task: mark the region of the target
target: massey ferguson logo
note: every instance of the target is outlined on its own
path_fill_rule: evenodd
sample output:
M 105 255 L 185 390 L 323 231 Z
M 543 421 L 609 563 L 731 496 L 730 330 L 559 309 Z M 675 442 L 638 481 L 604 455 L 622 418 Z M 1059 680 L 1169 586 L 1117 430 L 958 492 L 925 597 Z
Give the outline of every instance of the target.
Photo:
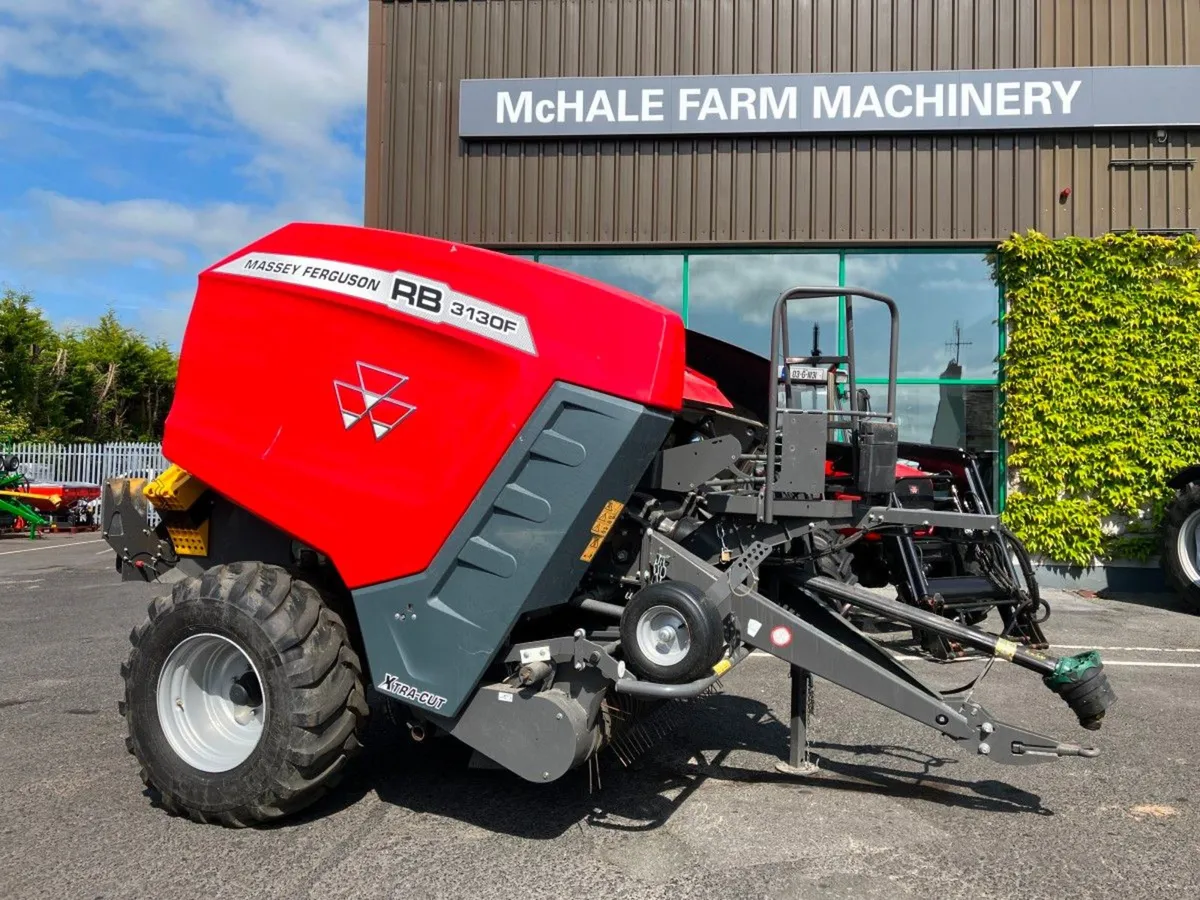
M 386 674 L 378 687 L 379 689 L 408 701 L 420 704 L 436 710 L 442 708 L 446 702 L 446 698 L 427 691 L 422 691 L 402 681 L 392 674 Z
M 391 396 L 409 380 L 407 376 L 357 361 L 358 384 L 337 380 L 333 382 L 345 429 L 350 431 L 361 419 L 369 419 L 376 440 L 380 440 L 417 408 Z

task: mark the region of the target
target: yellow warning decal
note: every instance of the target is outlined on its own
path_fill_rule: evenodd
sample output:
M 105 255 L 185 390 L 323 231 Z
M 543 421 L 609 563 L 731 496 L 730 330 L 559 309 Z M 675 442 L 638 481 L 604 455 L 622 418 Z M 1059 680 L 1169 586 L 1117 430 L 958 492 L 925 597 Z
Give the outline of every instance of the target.
M 1013 659 L 1018 648 L 1018 644 L 1010 640 L 1001 638 L 996 640 L 995 651 L 995 655 L 1010 661 Z
M 715 675 L 720 676 L 724 674 L 732 668 L 732 662 L 727 658 L 721 660 L 715 665 L 713 667 L 713 671 Z
M 591 527 L 591 537 L 580 559 L 586 562 L 591 562 L 624 508 L 624 504 L 616 500 L 610 500 L 605 505 Z

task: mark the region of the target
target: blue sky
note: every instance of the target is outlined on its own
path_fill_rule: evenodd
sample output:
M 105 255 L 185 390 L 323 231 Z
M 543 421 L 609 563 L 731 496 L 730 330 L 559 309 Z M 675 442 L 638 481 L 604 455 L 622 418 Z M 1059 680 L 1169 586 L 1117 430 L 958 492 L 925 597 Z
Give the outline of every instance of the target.
M 295 220 L 362 222 L 367 2 L 361 0 L 0 0 L 0 286 L 28 290 L 57 324 L 91 323 L 111 305 L 125 323 L 176 345 L 182 333 L 199 269 L 278 225 Z

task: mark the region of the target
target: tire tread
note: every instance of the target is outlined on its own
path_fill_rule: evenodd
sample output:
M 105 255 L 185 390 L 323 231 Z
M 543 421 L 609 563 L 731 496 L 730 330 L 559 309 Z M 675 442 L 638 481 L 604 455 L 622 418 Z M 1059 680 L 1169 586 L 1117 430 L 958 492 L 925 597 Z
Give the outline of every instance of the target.
M 1200 614 L 1200 585 L 1191 582 L 1183 570 L 1175 551 L 1180 531 L 1188 516 L 1200 509 L 1200 482 L 1192 482 L 1181 488 L 1166 509 L 1163 522 L 1160 553 L 1161 565 L 1167 584 L 1194 613 Z
M 120 667 L 126 695 L 117 708 L 127 720 L 134 686 L 131 681 L 135 658 L 154 623 L 174 607 L 212 601 L 236 607 L 259 623 L 283 662 L 281 669 L 293 695 L 293 712 L 288 725 L 292 732 L 285 757 L 259 795 L 233 808 L 216 811 L 191 808 L 167 787 L 155 784 L 140 753 L 131 721 L 125 747 L 140 762 L 139 776 L 155 801 L 169 814 L 188 818 L 199 823 L 241 828 L 277 819 L 310 805 L 338 785 L 348 762 L 360 752 L 368 714 L 361 661 L 352 648 L 344 621 L 326 605 L 319 590 L 280 567 L 256 562 L 240 562 L 217 567 L 175 584 L 171 593 L 150 602 L 145 620 L 130 632 L 131 657 Z

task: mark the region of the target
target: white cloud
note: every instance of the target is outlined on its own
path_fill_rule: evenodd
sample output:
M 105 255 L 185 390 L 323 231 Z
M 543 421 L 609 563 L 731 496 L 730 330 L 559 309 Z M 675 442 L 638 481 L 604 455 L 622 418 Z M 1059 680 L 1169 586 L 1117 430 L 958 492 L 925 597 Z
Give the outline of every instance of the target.
M 0 133 L 10 157 L 34 154 L 76 162 L 121 199 L 103 202 L 65 194 L 57 183 L 32 184 L 0 218 L 0 271 L 8 279 L 88 304 L 98 302 L 96 278 L 106 278 L 108 296 L 137 303 L 147 330 L 176 341 L 191 304 L 191 291 L 172 288 L 190 282 L 197 270 L 288 221 L 360 222 L 363 159 L 360 134 L 365 110 L 368 6 L 365 0 L 0 0 Z M 146 183 L 148 172 L 124 172 L 111 162 L 94 164 L 87 149 L 96 139 L 143 152 L 148 145 L 171 152 L 184 164 L 201 164 L 234 151 L 243 162 L 221 183 L 204 182 L 214 200 L 190 205 L 163 198 L 152 188 L 125 193 L 123 186 Z M 72 96 L 70 107 L 56 108 L 53 98 Z
M 157 264 L 167 268 L 193 269 L 197 262 L 205 266 L 289 221 L 356 222 L 356 217 L 347 205 L 333 201 L 286 201 L 272 207 L 258 208 L 243 204 L 220 202 L 195 207 L 154 199 L 139 199 L 101 203 L 38 190 L 29 194 L 33 222 L 11 238 L 5 255 L 31 268 L 51 267 L 59 271 L 73 263 L 101 261 L 109 265 Z
M 689 270 L 689 309 L 705 314 L 730 313 L 743 323 L 769 327 L 775 302 L 784 290 L 798 286 L 836 286 L 838 282 L 838 259 L 836 254 L 715 254 L 691 256 Z M 800 318 L 807 322 L 837 322 L 837 299 L 806 300 L 789 305 L 789 320 Z
M 362 0 L 169 0 L 0 0 L 0 79 L 8 71 L 67 79 L 102 74 L 121 86 L 108 99 L 123 100 L 131 110 L 152 106 L 204 124 L 231 121 L 262 142 L 261 165 L 296 177 L 318 163 L 326 172 L 346 173 L 359 165 L 356 151 L 336 139 L 335 131 L 360 117 L 366 90 L 367 3 Z
M 541 258 L 542 264 L 564 269 L 600 282 L 612 285 L 678 311 L 682 305 L 682 255 L 674 253 L 661 254 L 570 255 L 544 254 Z

